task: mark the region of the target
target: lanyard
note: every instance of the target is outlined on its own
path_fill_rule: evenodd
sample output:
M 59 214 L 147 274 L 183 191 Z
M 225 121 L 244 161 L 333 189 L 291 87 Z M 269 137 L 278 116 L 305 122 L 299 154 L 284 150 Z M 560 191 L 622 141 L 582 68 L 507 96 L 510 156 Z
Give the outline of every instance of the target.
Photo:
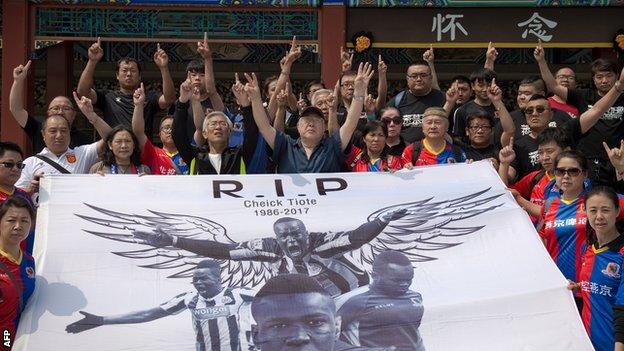
M 114 163 L 110 166 L 111 170 L 111 174 L 119 174 L 118 171 L 117 165 Z M 130 173 L 127 174 L 137 174 L 137 169 L 135 165 L 131 163 L 130 168 Z M 126 174 L 125 172 L 124 174 Z

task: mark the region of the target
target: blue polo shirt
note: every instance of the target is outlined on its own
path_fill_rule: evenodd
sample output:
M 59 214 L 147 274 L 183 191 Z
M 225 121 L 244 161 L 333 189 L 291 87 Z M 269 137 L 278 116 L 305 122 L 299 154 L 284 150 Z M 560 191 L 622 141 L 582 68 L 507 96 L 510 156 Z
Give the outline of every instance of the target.
M 309 160 L 299 138 L 295 139 L 277 130 L 274 144 L 273 157 L 278 167 L 277 171 L 282 174 L 287 173 L 320 173 L 341 172 L 345 157 L 341 146 L 340 133 L 336 133 L 330 136 L 325 136 L 314 150 Z

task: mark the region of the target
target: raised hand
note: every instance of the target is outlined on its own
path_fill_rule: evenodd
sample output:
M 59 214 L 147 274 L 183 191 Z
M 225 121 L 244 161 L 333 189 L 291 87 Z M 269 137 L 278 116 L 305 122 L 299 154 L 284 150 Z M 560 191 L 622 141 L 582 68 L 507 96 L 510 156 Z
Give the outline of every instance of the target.
M 293 36 L 290 49 L 284 58 L 282 64 L 281 60 L 280 63 L 282 67 L 282 69 L 286 68 L 290 68 L 290 67 L 302 54 L 301 48 L 299 47 L 297 43 L 296 36 Z
M 96 315 L 83 311 L 78 312 L 83 315 L 83 318 L 71 324 L 67 325 L 65 329 L 67 333 L 78 333 L 104 325 L 103 317 Z
M 192 92 L 192 84 L 191 82 L 188 78 L 187 80 L 180 84 L 179 101 L 183 103 L 187 102 L 191 98 Z
M 385 75 L 387 72 L 387 66 L 383 60 L 381 55 L 379 55 L 378 58 L 378 74 L 381 75 Z
M 286 84 L 285 88 L 280 91 L 276 97 L 278 106 L 281 107 L 285 108 L 288 102 L 288 99 L 290 95 L 290 85 Z
M 496 61 L 498 54 L 498 53 L 491 41 L 488 43 L 488 47 L 486 53 L 486 61 L 492 62 L 492 63 Z
M 603 142 L 603 146 L 608 156 L 610 161 L 616 170 L 620 172 L 624 171 L 624 140 L 621 140 L 620 147 L 609 148 L 609 146 L 605 143 L 607 142 Z
M 203 41 L 198 41 L 197 44 L 197 52 L 204 60 L 213 58 L 212 57 L 212 53 L 208 43 L 208 33 L 204 31 L 204 37 Z
M 299 99 L 297 102 L 297 108 L 300 114 L 308 105 L 307 102 L 304 98 L 302 93 L 299 94 Z
M 502 90 L 496 85 L 496 81 L 495 78 L 493 78 L 489 88 L 487 90 L 487 95 L 491 102 L 495 102 L 502 101 Z
M 427 62 L 429 64 L 433 63 L 435 58 L 434 54 L 434 50 L 432 44 L 431 44 L 429 49 L 424 52 L 423 55 L 423 60 Z
M 195 102 L 201 102 L 201 91 L 199 87 L 193 87 L 192 90 L 191 94 L 190 99 L 191 100 Z
M 367 62 L 368 63 L 360 63 L 356 77 L 354 81 L 354 90 L 359 91 L 361 95 L 365 94 L 369 83 L 374 73 L 374 71 L 371 64 Z
M 446 101 L 450 103 L 455 104 L 459 98 L 459 95 L 457 87 L 457 82 L 453 82 L 451 86 L 446 92 Z
M 342 72 L 345 72 L 351 70 L 353 58 L 354 56 L 353 52 L 349 52 L 345 50 L 343 46 L 341 46 L 340 51 L 340 56 L 341 66 Z
M 541 40 L 538 40 L 538 43 L 535 49 L 534 50 L 534 57 L 537 62 L 541 62 L 545 61 L 545 54 L 544 49 L 543 49 Z
M 247 82 L 244 89 L 247 94 L 248 95 L 250 100 L 260 100 L 261 102 L 261 94 L 260 89 L 256 75 L 253 73 L 250 75 L 246 73 L 245 72 L 245 77 L 247 81 Z
M 88 117 L 94 113 L 93 107 L 91 99 L 85 96 L 79 97 L 78 96 L 76 92 L 74 90 L 73 95 L 76 103 L 81 112 L 90 120 Z
M 133 95 L 133 101 L 135 106 L 144 106 L 145 104 L 145 92 L 143 83 L 141 82 L 139 88 L 135 90 L 134 94 Z
M 242 84 L 239 78 L 238 73 L 235 73 L 235 82 L 232 86 L 232 91 L 235 97 L 236 101 L 239 106 L 244 107 L 249 106 L 250 103 L 249 98 L 244 88 L 245 88 L 244 84 Z
M 102 59 L 103 55 L 103 50 L 101 46 L 101 39 L 102 38 L 98 37 L 96 42 L 91 45 L 88 50 L 88 59 L 91 61 L 98 62 Z
M 173 236 L 164 232 L 164 231 L 158 228 L 153 232 L 132 231 L 134 239 L 136 243 L 148 245 L 158 247 L 173 246 Z
M 31 60 L 30 60 L 24 65 L 20 65 L 13 69 L 13 79 L 16 80 L 20 80 L 22 81 L 26 79 L 31 64 Z
M 501 164 L 505 164 L 509 165 L 510 164 L 515 160 L 516 156 L 513 146 L 514 139 L 515 138 L 511 137 L 509 143 L 509 144 L 502 148 L 499 152 L 499 161 Z
M 370 94 L 368 94 L 365 98 L 364 103 L 364 107 L 366 112 L 370 114 L 371 114 L 375 113 L 376 107 L 376 99 Z
M 157 43 L 157 49 L 155 53 L 154 54 L 154 61 L 156 65 L 160 68 L 165 68 L 168 66 L 169 60 L 168 56 L 165 51 L 161 48 L 159 43 Z

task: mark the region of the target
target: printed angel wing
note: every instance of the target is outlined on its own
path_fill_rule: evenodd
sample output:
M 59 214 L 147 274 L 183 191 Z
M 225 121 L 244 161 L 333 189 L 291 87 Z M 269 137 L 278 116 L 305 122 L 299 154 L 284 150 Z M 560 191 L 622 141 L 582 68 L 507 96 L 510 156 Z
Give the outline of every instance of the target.
M 393 210 L 406 209 L 408 213 L 403 217 L 389 223 L 382 233 L 359 249 L 349 252 L 346 256 L 362 266 L 370 268 L 376 255 L 387 250 L 396 250 L 405 253 L 413 263 L 429 261 L 437 259 L 434 255 L 437 251 L 453 247 L 461 244 L 464 237 L 481 229 L 486 225 L 474 226 L 462 226 L 460 221 L 482 214 L 502 205 L 494 201 L 504 193 L 489 195 L 489 188 L 471 194 L 455 198 L 436 201 L 435 196 L 413 202 L 398 204 L 379 209 L 368 216 L 368 221 L 373 221 L 383 214 Z
M 95 211 L 95 215 L 74 214 L 87 221 L 101 226 L 100 231 L 90 230 L 83 230 L 87 233 L 111 240 L 137 244 L 133 232 L 138 231 L 155 233 L 159 231 L 181 238 L 203 239 L 230 244 L 236 243 L 228 234 L 224 226 L 214 221 L 201 217 L 148 210 L 152 215 L 143 215 L 123 213 L 106 209 L 85 203 L 90 208 Z M 207 258 L 172 246 L 165 247 L 151 247 L 111 253 L 127 258 L 140 260 L 146 263 L 138 265 L 145 268 L 177 270 L 167 278 L 184 278 L 192 276 L 194 268 L 198 263 Z M 272 276 L 268 263 L 259 262 L 224 260 L 214 259 L 221 264 L 222 270 L 221 276 L 223 284 L 230 287 L 252 287 L 264 282 Z

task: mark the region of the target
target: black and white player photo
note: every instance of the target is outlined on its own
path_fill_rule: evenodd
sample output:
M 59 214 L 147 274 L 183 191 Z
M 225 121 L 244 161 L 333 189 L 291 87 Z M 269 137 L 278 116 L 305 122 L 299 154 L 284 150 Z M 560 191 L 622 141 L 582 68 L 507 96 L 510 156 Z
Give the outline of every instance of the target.
M 389 250 L 381 253 L 375 257 L 372 270 L 372 281 L 369 286 L 358 289 L 338 310 L 338 314 L 341 318 L 341 339 L 351 344 L 372 347 L 391 347 L 398 351 L 424 351 L 425 349 L 419 330 L 424 311 L 423 301 L 421 294 L 410 289 L 414 275 L 414 268 L 406 254 L 398 251 Z
M 386 212 L 374 220 L 365 223 L 351 231 L 332 233 L 309 232 L 302 220 L 290 217 L 283 217 L 276 220 L 273 226 L 275 237 L 255 239 L 245 242 L 227 244 L 209 240 L 178 238 L 163 231 L 148 232 L 134 231 L 134 236 L 137 241 L 157 247 L 174 246 L 209 258 L 240 261 L 245 260 L 267 262 L 274 275 L 286 273 L 302 273 L 313 277 L 334 297 L 369 283 L 368 273 L 344 257 L 343 253 L 358 249 L 379 235 L 390 222 L 401 218 L 407 214 L 407 209 L 398 208 Z
M 304 274 L 283 274 L 270 279 L 256 294 L 251 305 L 251 310 L 255 323 L 252 334 L 255 346 L 262 351 L 392 351 L 396 348 L 380 348 L 358 347 L 339 340 L 340 328 L 340 318 L 336 313 L 336 306 L 334 300 L 324 288 L 314 279 Z
M 250 306 L 253 296 L 253 290 L 242 288 L 225 288 L 221 281 L 221 266 L 217 261 L 207 259 L 199 262 L 193 272 L 192 283 L 196 291 L 183 293 L 160 305 L 153 308 L 115 315 L 101 316 L 80 310 L 83 318 L 67 326 L 65 330 L 69 333 L 78 333 L 106 325 L 147 323 L 165 317 L 180 313 L 187 308 L 191 314 L 192 326 L 196 335 L 196 351 L 212 350 L 229 351 L 246 351 L 253 350 L 250 340 L 251 335 Z
M 336 351 L 425 350 L 417 330 L 423 314 L 422 300 L 419 294 L 409 289 L 415 263 L 436 260 L 436 253 L 461 244 L 465 237 L 482 229 L 484 225 L 467 224 L 462 222 L 498 207 L 500 194 L 491 194 L 485 189 L 465 196 L 436 200 L 432 197 L 381 207 L 365 217 L 364 223 L 352 230 L 332 232 L 329 228 L 317 231 L 309 230 L 303 218 L 279 217 L 272 224 L 273 237 L 255 234 L 250 240 L 235 240 L 235 235 L 241 237 L 243 233 L 230 234 L 225 226 L 211 219 L 192 215 L 149 210 L 147 215 L 121 212 L 86 204 L 94 213 L 75 213 L 79 217 L 98 226 L 83 229 L 86 233 L 105 239 L 125 243 L 117 246 L 111 254 L 139 262 L 141 268 L 174 271 L 166 278 L 177 279 L 192 277 L 196 291 L 181 294 L 158 306 L 145 310 L 119 314 L 95 315 L 97 302 L 89 302 L 90 312 L 80 311 L 82 318 L 66 327 L 68 333 L 77 333 L 105 325 L 145 323 L 187 310 L 191 312 L 197 350 L 305 350 Z M 362 330 L 375 317 L 366 313 L 365 306 L 355 302 L 358 297 L 369 302 L 391 301 L 380 310 L 376 332 Z M 345 294 L 359 294 L 363 297 L 355 296 L 337 312 L 334 299 Z M 259 288 L 260 292 L 254 301 L 256 332 L 252 338 L 251 296 Z M 306 324 L 306 330 L 287 327 L 291 322 L 297 325 Z M 280 283 L 289 289 L 279 293 L 274 285 Z M 298 277 L 297 283 L 282 280 L 292 276 Z M 276 320 L 282 320 L 269 329 L 262 328 Z M 395 329 L 397 321 L 407 324 Z M 372 295 L 371 299 L 363 298 L 364 294 Z M 358 338 L 352 335 L 354 330 L 358 331 Z M 397 320 L 390 318 L 395 313 Z M 292 329 L 296 335 L 286 331 Z

